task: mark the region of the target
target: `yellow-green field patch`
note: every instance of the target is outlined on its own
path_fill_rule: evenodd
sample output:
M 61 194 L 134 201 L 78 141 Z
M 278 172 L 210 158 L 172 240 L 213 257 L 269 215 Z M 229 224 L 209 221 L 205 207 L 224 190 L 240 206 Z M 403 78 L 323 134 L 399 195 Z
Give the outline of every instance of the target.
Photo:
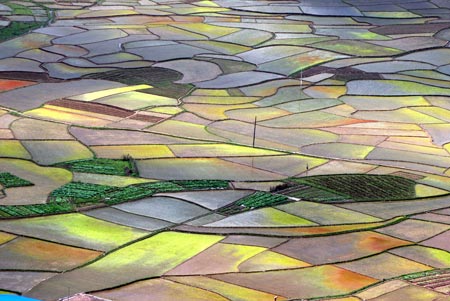
M 93 263 L 82 268 L 56 276 L 32 289 L 29 295 L 41 299 L 55 299 L 67 295 L 67 286 L 76 291 L 91 291 L 102 290 L 138 280 L 153 277 L 159 276 L 213 245 L 223 239 L 223 236 L 211 235 L 206 235 L 188 234 L 173 232 L 165 232 L 132 244 L 113 252 Z
M 187 261 L 165 274 L 168 275 L 196 275 L 217 274 L 231 272 L 237 272 L 239 271 L 238 267 L 241 263 L 254 256 L 266 250 L 266 248 L 251 246 L 219 243 L 210 248 Z
M 192 145 L 184 144 L 182 145 L 170 145 L 169 147 L 177 157 L 217 157 L 240 156 L 262 156 L 279 155 L 284 154 L 280 152 L 262 149 L 236 145 L 228 144 L 194 144 Z
M 130 241 L 138 239 L 148 234 L 148 232 L 106 222 L 76 213 L 60 215 L 22 219 L 16 220 L 0 221 L 0 229 L 12 233 L 29 236 L 60 243 L 91 249 L 104 251 L 112 249 Z
M 0 147 L 0 157 L 12 158 L 27 159 L 31 159 L 31 156 L 21 143 L 20 141 L 16 140 L 1 140 Z
M 170 157 L 174 157 L 174 156 L 170 149 L 165 145 L 110 145 L 106 146 L 94 146 L 90 149 L 100 158 L 120 159 L 128 155 L 136 159 L 164 158 Z

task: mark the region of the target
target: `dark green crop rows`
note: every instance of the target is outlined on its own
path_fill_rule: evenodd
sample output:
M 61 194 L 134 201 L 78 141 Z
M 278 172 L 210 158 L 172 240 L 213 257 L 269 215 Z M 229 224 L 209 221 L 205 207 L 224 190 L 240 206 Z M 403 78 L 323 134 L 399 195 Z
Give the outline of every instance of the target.
M 76 182 L 71 182 L 53 191 L 50 195 L 50 199 L 55 200 L 70 200 L 77 204 L 94 203 L 98 202 L 105 197 L 105 193 L 112 190 L 117 188 L 109 186 L 95 184 Z
M 5 173 L 0 173 L 0 184 L 1 184 L 6 188 L 17 187 L 30 186 L 34 185 L 34 184 L 26 180 L 7 172 L 3 172 Z
M 123 160 L 117 160 L 101 158 L 94 159 L 82 160 L 61 163 L 57 166 L 65 167 L 74 172 L 90 173 L 103 174 L 123 176 L 138 176 L 137 170 L 135 168 L 131 158 L 126 158 Z
M 319 202 L 338 202 L 348 200 L 351 198 L 345 195 L 339 194 L 338 193 L 322 189 L 315 187 L 310 187 L 308 188 L 297 191 L 293 191 L 287 194 L 288 195 L 297 198 L 302 199 Z
M 228 181 L 222 180 L 184 180 L 182 181 L 171 181 L 174 183 L 184 188 L 184 190 L 202 190 L 221 189 L 227 189 L 228 187 Z
M 295 183 L 302 185 L 306 185 L 315 189 L 306 189 L 297 191 L 290 189 L 294 191 L 286 193 L 288 195 L 309 200 L 329 202 L 344 201 L 365 201 L 410 199 L 415 198 L 415 188 L 416 182 L 412 180 L 397 176 L 387 175 L 348 174 L 343 175 L 330 175 L 316 176 L 294 179 L 290 179 Z
M 23 217 L 45 215 L 63 213 L 72 212 L 74 209 L 73 205 L 68 202 L 52 202 L 45 204 L 21 205 L 13 205 L 5 206 L 7 205 L 0 206 L 0 218 L 15 217 Z
M 285 203 L 289 201 L 289 200 L 286 196 L 273 194 L 264 192 L 256 192 L 253 194 L 243 198 L 232 204 L 225 206 L 218 211 L 223 214 L 230 215 L 250 210 L 268 206 L 273 206 Z

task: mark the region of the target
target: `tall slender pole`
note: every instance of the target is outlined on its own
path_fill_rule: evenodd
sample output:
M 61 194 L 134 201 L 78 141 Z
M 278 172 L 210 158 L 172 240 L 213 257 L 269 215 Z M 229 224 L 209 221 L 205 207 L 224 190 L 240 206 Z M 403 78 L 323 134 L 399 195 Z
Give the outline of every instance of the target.
M 257 118 L 255 115 L 254 126 L 253 135 L 253 139 L 252 146 L 255 147 L 256 130 L 256 126 Z

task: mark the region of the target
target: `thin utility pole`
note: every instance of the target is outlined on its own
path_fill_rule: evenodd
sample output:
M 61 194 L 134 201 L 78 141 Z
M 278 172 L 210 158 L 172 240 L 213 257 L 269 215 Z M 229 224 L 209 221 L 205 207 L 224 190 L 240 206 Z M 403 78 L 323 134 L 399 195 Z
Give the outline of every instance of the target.
M 256 130 L 256 126 L 257 118 L 255 115 L 254 123 L 253 138 L 252 146 L 255 147 Z

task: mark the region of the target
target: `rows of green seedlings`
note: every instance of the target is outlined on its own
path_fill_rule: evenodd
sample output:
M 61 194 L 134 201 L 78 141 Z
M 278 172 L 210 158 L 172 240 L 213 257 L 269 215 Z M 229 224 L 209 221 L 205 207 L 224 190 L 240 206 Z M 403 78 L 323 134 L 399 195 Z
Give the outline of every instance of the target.
M 136 185 L 129 186 L 119 189 L 110 192 L 105 195 L 104 202 L 109 205 L 117 204 L 133 200 L 136 200 L 144 198 L 149 197 L 156 193 L 171 192 L 181 191 L 185 189 L 180 186 L 170 182 L 155 182 L 153 183 L 147 183 Z
M 222 180 L 180 180 L 176 181 L 171 181 L 171 182 L 184 188 L 184 190 L 201 190 L 220 189 L 224 189 L 228 188 L 229 184 L 228 181 Z
M 308 187 L 307 189 L 303 189 L 298 191 L 292 191 L 287 195 L 297 198 L 307 200 L 318 202 L 340 202 L 345 201 L 350 199 L 350 197 L 345 195 L 337 194 L 337 193 L 322 189 L 315 187 Z
M 175 192 L 190 190 L 211 190 L 224 189 L 228 188 L 228 181 L 196 180 L 188 180 L 186 181 L 165 181 L 137 184 L 124 187 L 119 187 L 78 182 L 72 182 L 64 185 L 55 190 L 50 194 L 49 203 L 45 204 L 12 206 L 6 205 L 0 207 L 0 217 L 23 217 L 41 215 L 64 213 L 74 211 L 77 207 L 95 204 L 103 204 L 112 205 L 144 198 L 149 197 L 156 193 Z
M 116 189 L 116 187 L 109 186 L 96 184 L 77 182 L 71 182 L 60 187 L 53 191 L 50 195 L 50 199 L 56 201 L 65 200 L 69 200 L 76 204 L 96 203 L 97 202 L 104 198 L 107 192 Z
M 61 167 L 67 168 L 73 172 L 88 173 L 102 174 L 122 176 L 138 176 L 138 173 L 132 158 L 130 157 L 124 157 L 124 159 L 120 160 L 102 158 L 88 159 L 66 162 L 57 164 L 56 166 Z
M 224 207 L 219 210 L 219 212 L 226 215 L 230 215 L 246 211 L 263 207 L 279 205 L 287 202 L 290 200 L 286 196 L 274 194 L 258 191 L 253 194 L 243 198 L 234 203 Z
M 340 201 L 346 199 L 350 201 L 364 201 L 391 200 L 410 199 L 415 197 L 415 181 L 398 176 L 386 175 L 347 174 L 345 175 L 331 175 L 315 176 L 296 179 L 292 179 L 294 182 L 312 187 L 323 191 L 323 196 L 317 191 L 313 191 L 316 195 L 312 198 L 308 198 L 308 190 L 304 190 L 296 191 L 289 195 L 306 199 L 328 201 Z M 334 198 L 332 194 L 337 195 Z
M 4 218 L 13 217 L 24 217 L 41 215 L 45 215 L 62 213 L 66 213 L 70 212 L 74 210 L 74 206 L 70 203 L 66 201 L 61 202 L 52 202 L 44 204 L 22 205 L 0 205 L 0 217 Z
M 30 186 L 34 185 L 33 183 L 29 182 L 29 181 L 16 176 L 8 172 L 3 172 L 5 173 L 0 173 L 0 184 L 5 188 L 17 187 Z

